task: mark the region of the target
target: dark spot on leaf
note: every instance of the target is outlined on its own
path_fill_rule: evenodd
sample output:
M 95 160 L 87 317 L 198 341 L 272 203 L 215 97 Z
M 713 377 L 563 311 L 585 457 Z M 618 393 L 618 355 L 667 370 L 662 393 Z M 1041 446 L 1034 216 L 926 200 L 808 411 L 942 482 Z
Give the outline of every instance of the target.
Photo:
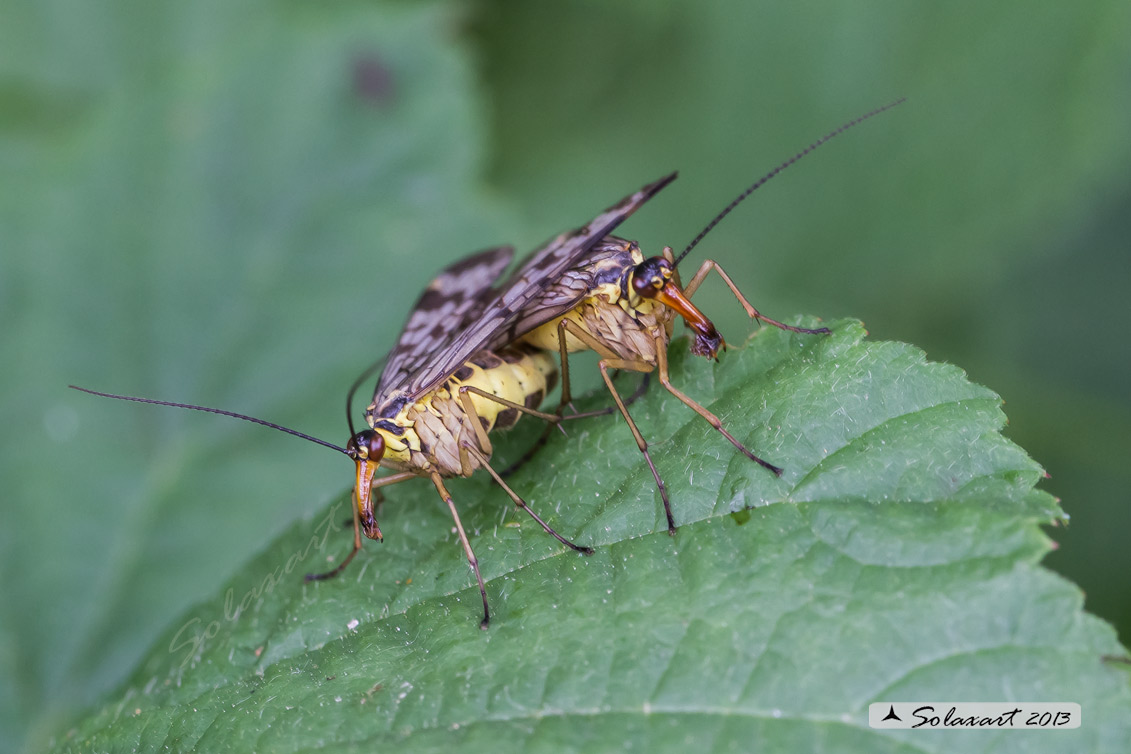
M 380 106 L 388 104 L 394 95 L 394 78 L 391 70 L 375 53 L 367 53 L 356 58 L 353 63 L 353 70 L 352 74 L 354 91 L 362 99 L 374 105 Z

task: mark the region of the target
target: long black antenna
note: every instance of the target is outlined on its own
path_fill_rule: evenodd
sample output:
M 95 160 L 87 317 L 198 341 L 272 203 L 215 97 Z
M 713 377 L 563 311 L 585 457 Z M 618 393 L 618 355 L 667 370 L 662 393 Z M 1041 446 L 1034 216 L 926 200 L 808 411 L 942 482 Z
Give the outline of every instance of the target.
M 364 380 L 372 374 L 387 361 L 389 354 L 386 354 L 368 366 L 358 377 L 351 386 L 347 394 L 346 403 L 346 412 L 351 438 L 356 435 L 352 418 L 352 402 L 354 395 Z
M 897 100 L 874 110 L 844 124 L 816 141 L 760 178 L 737 197 L 704 228 L 676 258 L 673 266 L 677 266 L 682 259 L 726 216 L 751 194 L 775 176 L 820 146 L 843 132 L 872 117 L 897 106 L 906 101 L 906 97 L 902 97 Z
M 286 427 L 257 418 L 225 410 L 189 404 L 100 392 L 69 384 L 70 388 L 86 393 L 102 397 L 135 402 L 188 409 L 232 417 L 278 430 L 349 455 L 346 449 L 320 439 Z

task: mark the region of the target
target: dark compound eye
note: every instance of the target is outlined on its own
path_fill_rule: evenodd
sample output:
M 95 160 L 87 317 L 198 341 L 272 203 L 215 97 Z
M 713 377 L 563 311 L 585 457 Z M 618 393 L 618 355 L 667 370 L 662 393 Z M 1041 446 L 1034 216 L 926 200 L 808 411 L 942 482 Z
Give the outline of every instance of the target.
M 645 296 L 650 296 L 664 287 L 672 276 L 672 270 L 670 264 L 662 257 L 653 257 L 643 261 L 634 268 L 632 284 L 637 294 Z
M 385 444 L 381 435 L 373 430 L 369 429 L 358 433 L 347 443 L 347 453 L 356 460 L 371 460 L 378 461 L 384 456 Z

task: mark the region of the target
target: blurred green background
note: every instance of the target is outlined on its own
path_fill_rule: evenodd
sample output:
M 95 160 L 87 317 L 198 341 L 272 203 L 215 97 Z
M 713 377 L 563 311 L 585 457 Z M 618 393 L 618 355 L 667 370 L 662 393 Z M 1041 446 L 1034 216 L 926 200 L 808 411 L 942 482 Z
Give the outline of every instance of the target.
M 875 338 L 905 340 L 961 367 L 1006 398 L 1010 436 L 1050 470 L 1047 485 L 1073 517 L 1047 563 L 1086 590 L 1088 607 L 1131 638 L 1129 465 L 1128 308 L 1131 173 L 1131 7 L 1125 2 L 948 4 L 698 2 L 556 3 L 205 1 L 188 4 L 20 0 L 6 3 L 0 34 L 0 409 L 4 487 L 0 566 L 0 752 L 34 748 L 61 732 L 77 710 L 119 682 L 160 631 L 297 517 L 312 513 L 350 483 L 349 467 L 334 454 L 236 421 L 99 400 L 65 390 L 67 384 L 227 407 L 343 442 L 343 392 L 357 372 L 392 343 L 413 298 L 439 266 L 474 249 L 509 241 L 524 251 L 674 168 L 682 177 L 622 228 L 649 249 L 683 244 L 751 180 L 842 122 L 905 94 L 910 101 L 829 144 L 763 188 L 694 252 L 718 260 L 761 310 L 772 316 L 862 317 Z M 718 285 L 700 295 L 730 341 L 739 342 L 751 325 Z

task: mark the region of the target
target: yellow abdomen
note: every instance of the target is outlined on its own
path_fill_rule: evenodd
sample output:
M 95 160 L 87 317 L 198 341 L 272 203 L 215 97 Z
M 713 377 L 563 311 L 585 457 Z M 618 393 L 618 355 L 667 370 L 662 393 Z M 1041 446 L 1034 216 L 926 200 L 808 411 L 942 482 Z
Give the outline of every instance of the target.
M 465 459 L 461 459 L 460 446 L 471 447 L 482 451 L 472 421 L 479 421 L 487 432 L 512 427 L 523 412 L 471 391 L 467 393 L 477 416 L 469 416 L 460 397 L 460 387 L 473 387 L 500 398 L 530 408 L 536 408 L 556 383 L 557 371 L 553 355 L 532 348 L 519 346 L 494 353 L 486 351 L 477 353 L 440 387 L 409 406 L 390 422 L 403 430 L 395 437 L 376 427 L 386 438 L 387 451 L 382 464 L 401 470 L 435 470 L 445 476 L 464 476 L 474 469 L 465 468 Z

